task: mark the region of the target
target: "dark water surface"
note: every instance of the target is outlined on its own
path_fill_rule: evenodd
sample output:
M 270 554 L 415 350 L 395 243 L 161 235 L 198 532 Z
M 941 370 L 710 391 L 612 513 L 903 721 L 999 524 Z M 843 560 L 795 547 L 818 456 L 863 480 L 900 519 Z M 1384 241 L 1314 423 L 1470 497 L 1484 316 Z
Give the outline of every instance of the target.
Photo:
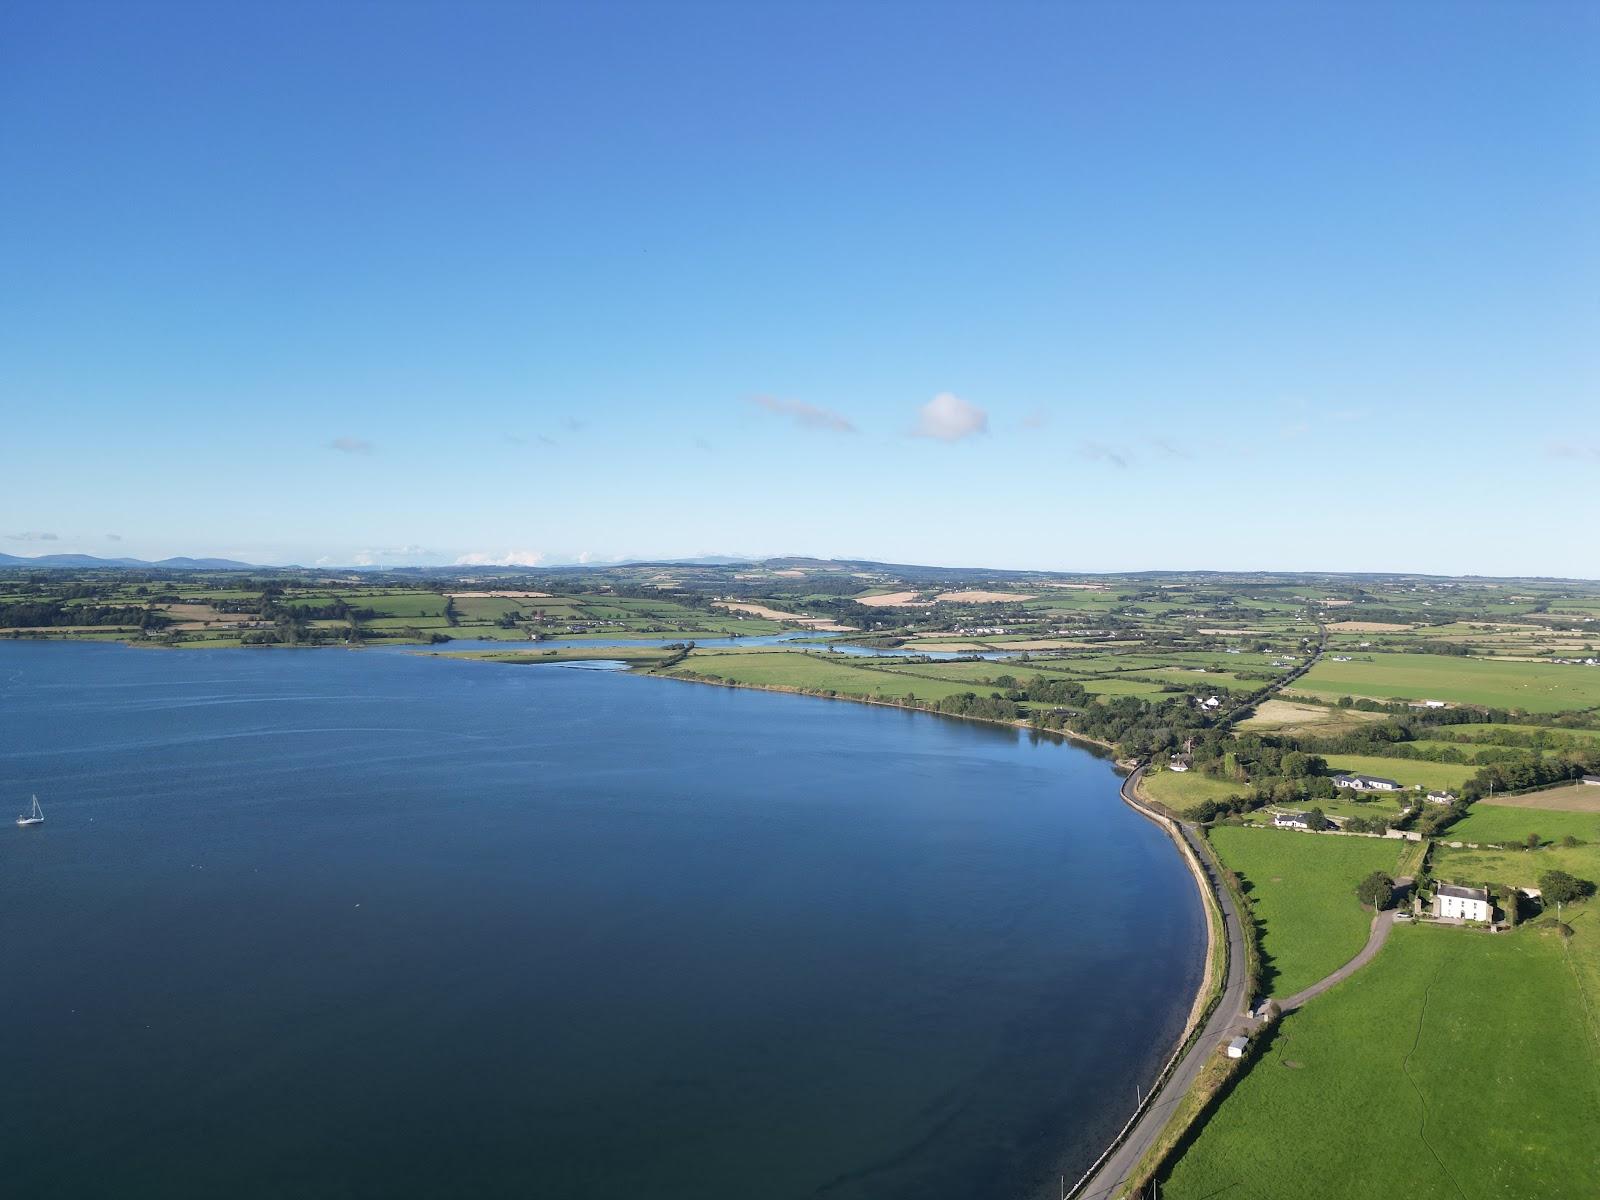
M 1164 834 L 1119 803 L 1109 764 L 1082 750 L 1006 729 L 881 708 L 548 666 L 521 667 L 361 651 L 173 651 L 17 642 L 0 648 L 0 1192 L 23 1197 L 446 1197 L 1014 1200 L 1087 1164 L 1171 1046 L 1200 975 L 1204 928 L 1193 886 Z M 9 823 L 36 790 L 48 821 L 30 830 Z

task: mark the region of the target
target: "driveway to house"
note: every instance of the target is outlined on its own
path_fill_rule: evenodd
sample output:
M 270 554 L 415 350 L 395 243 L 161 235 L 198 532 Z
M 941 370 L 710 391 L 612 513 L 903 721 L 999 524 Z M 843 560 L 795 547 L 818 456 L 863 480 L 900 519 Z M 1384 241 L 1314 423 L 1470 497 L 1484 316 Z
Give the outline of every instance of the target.
M 1222 914 L 1227 950 L 1224 990 L 1217 1004 L 1185 1054 L 1162 1085 L 1148 1099 L 1128 1135 L 1072 1196 L 1078 1200 L 1109 1200 L 1163 1130 L 1174 1109 L 1205 1064 L 1223 1042 L 1253 1026 L 1247 1012 L 1245 953 L 1239 915 L 1227 890 L 1223 885 L 1209 847 L 1191 824 L 1177 822 L 1179 830 L 1200 863 Z M 1122 784 L 1123 799 L 1143 810 L 1133 793 L 1144 767 L 1139 767 Z
M 1357 955 L 1325 978 L 1277 1003 L 1283 1014 L 1292 1011 L 1351 976 L 1372 960 L 1383 946 L 1393 926 L 1396 909 L 1387 909 L 1375 914 L 1368 941 Z M 1413 882 L 1412 877 L 1402 877 L 1395 880 L 1396 894 L 1408 891 Z

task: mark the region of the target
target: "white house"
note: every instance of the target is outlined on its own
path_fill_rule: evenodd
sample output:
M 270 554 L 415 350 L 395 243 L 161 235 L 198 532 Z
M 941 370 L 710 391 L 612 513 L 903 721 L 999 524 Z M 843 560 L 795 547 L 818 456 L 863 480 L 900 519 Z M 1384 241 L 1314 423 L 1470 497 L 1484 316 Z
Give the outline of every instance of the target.
M 1248 1045 L 1248 1039 L 1243 1036 L 1236 1036 L 1227 1043 L 1226 1050 L 1226 1055 L 1231 1058 L 1242 1058 Z
M 1470 888 L 1442 883 L 1436 890 L 1435 915 L 1440 917 L 1487 922 L 1491 919 L 1492 912 L 1486 888 Z
M 1336 788 L 1346 788 L 1357 791 L 1382 791 L 1389 792 L 1402 790 L 1402 786 L 1397 781 L 1382 777 L 1375 777 L 1358 774 L 1342 774 L 1336 776 L 1333 781 Z
M 1600 775 L 1586 775 L 1582 777 L 1582 784 L 1589 785 L 1600 786 Z
M 1190 768 L 1190 764 L 1189 760 L 1175 755 L 1170 759 L 1169 770 L 1180 773 L 1187 772 Z
M 1287 828 L 1310 829 L 1309 821 L 1305 813 L 1296 811 L 1287 811 L 1274 814 L 1273 825 L 1280 828 Z
M 1449 805 L 1454 803 L 1457 798 L 1453 793 L 1446 791 L 1429 791 L 1426 796 L 1427 803 L 1442 805 Z

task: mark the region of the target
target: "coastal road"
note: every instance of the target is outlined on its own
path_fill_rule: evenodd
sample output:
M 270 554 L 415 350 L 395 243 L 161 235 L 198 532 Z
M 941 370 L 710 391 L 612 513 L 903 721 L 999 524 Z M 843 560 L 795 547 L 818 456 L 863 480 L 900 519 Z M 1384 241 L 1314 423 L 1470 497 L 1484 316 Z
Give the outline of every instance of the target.
M 1194 826 L 1179 822 L 1179 830 L 1198 859 L 1222 913 L 1227 949 L 1227 964 L 1223 994 L 1188 1051 L 1148 1102 L 1126 1137 L 1073 1196 L 1082 1200 L 1109 1200 L 1156 1139 L 1178 1103 L 1220 1043 L 1249 1027 L 1244 946 L 1239 913 L 1218 874 L 1218 865 Z M 1133 794 L 1144 767 L 1139 767 L 1123 781 L 1122 797 L 1137 809 L 1144 809 Z

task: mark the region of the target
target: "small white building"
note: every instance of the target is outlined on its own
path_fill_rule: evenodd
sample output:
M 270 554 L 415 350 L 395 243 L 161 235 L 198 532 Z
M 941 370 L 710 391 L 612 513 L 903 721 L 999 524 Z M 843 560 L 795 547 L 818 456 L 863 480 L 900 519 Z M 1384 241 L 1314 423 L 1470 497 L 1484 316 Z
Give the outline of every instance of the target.
M 1489 922 L 1493 914 L 1486 888 L 1471 888 L 1448 884 L 1442 884 L 1436 889 L 1435 916 L 1472 921 Z
M 1439 805 L 1449 805 L 1455 803 L 1457 797 L 1453 793 L 1446 791 L 1429 791 L 1426 796 L 1426 802 Z
M 1276 812 L 1273 817 L 1273 826 L 1280 828 L 1310 829 L 1310 823 L 1305 813 L 1296 811 Z
M 1600 775 L 1586 775 L 1582 777 L 1582 784 L 1589 785 L 1600 786 Z
M 1190 761 L 1179 756 L 1173 756 L 1170 761 L 1169 765 L 1169 769 L 1174 772 L 1182 773 L 1190 770 Z
M 1248 1045 L 1248 1039 L 1243 1036 L 1236 1036 L 1229 1041 L 1226 1046 L 1226 1057 L 1238 1059 L 1243 1057 Z

